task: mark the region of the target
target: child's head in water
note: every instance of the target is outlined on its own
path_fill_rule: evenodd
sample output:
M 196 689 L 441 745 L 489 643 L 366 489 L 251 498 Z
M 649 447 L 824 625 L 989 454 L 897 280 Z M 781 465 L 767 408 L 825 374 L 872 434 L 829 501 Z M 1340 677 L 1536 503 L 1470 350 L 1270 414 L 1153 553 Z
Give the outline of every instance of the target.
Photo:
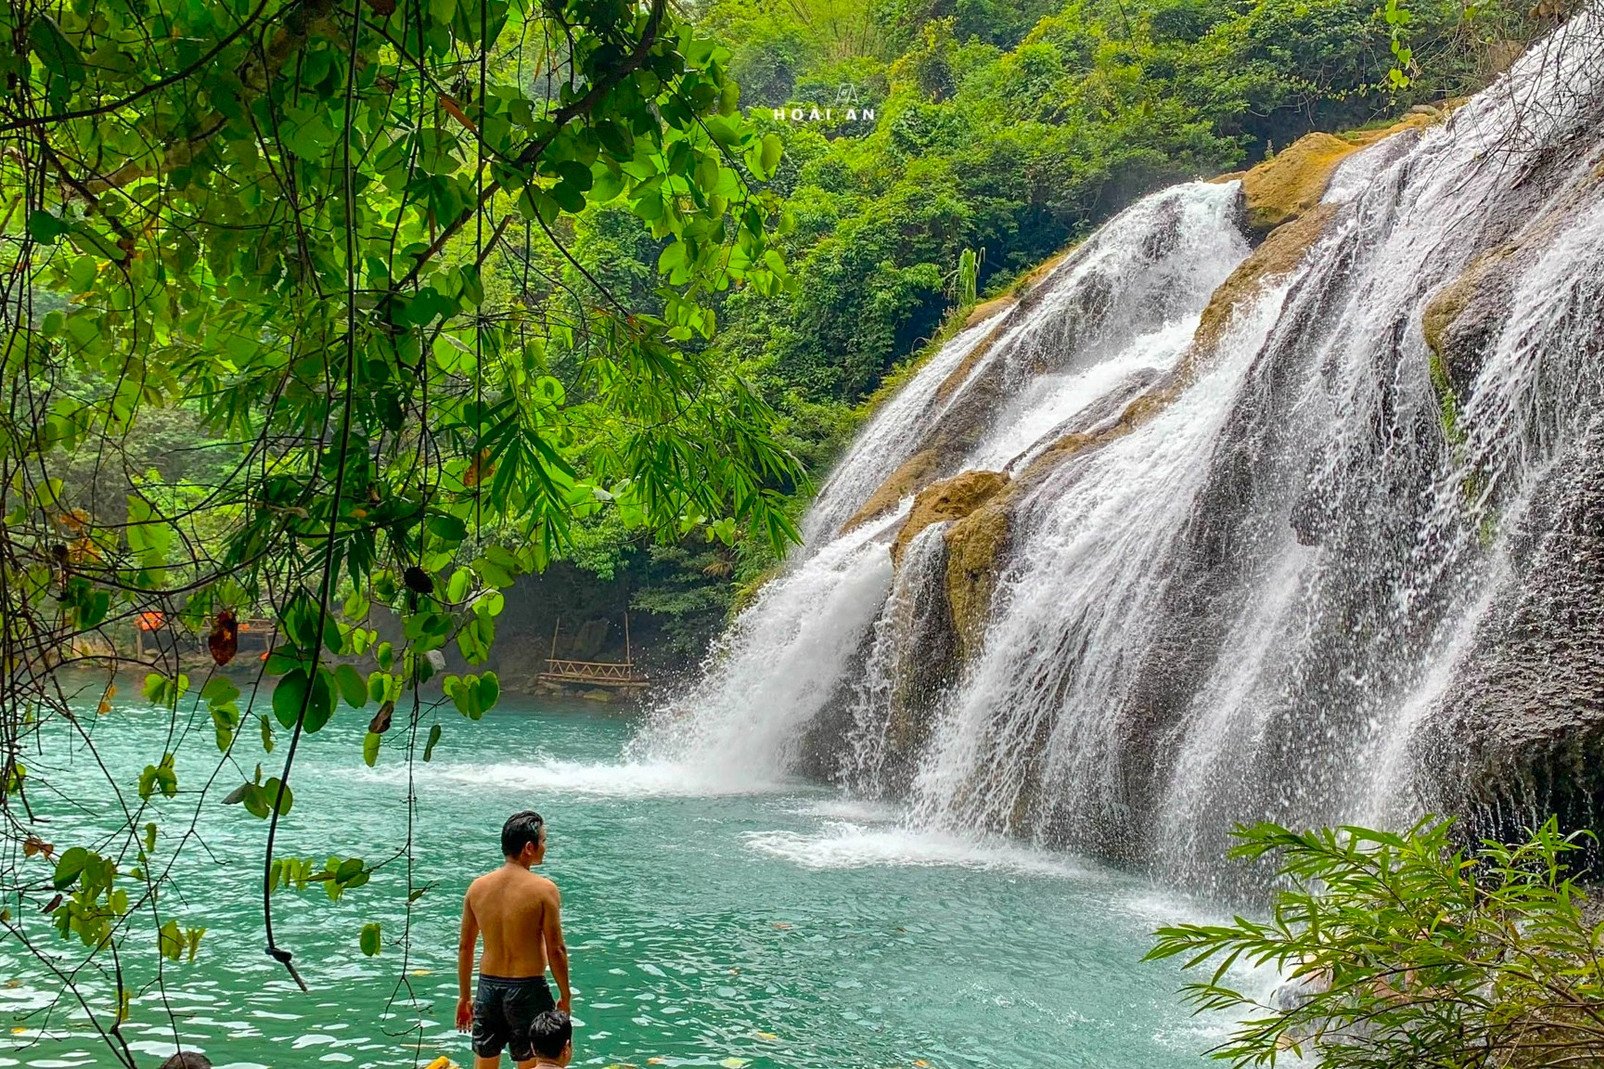
M 202 1054 L 191 1052 L 180 1052 L 172 1056 L 163 1063 L 160 1069 L 213 1069 L 212 1062 Z
M 572 1023 L 569 1015 L 559 1010 L 550 1010 L 535 1016 L 530 1027 L 530 1044 L 534 1054 L 539 1061 L 554 1063 L 560 1066 L 567 1066 L 572 1056 Z

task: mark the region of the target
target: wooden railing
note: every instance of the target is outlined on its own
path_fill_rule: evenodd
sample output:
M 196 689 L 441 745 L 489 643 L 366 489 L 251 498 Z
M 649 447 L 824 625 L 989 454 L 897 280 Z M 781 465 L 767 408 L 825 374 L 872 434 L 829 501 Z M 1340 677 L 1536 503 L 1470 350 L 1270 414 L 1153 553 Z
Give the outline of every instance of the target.
M 541 678 L 552 681 L 567 682 L 608 683 L 632 685 L 643 685 L 649 682 L 649 677 L 637 673 L 632 662 L 597 662 L 549 658 Z

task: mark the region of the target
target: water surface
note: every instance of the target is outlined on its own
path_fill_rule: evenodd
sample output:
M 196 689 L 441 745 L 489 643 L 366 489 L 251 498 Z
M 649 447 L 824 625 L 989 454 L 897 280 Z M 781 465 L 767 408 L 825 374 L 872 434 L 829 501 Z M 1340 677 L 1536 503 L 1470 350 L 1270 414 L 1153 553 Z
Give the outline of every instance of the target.
M 198 839 L 182 855 L 183 893 L 161 903 L 184 924 L 208 927 L 197 962 L 167 967 L 162 987 L 144 986 L 126 1030 L 133 1048 L 153 1066 L 175 1046 L 161 1003 L 171 1007 L 184 1042 L 231 1069 L 305 1065 L 412 1066 L 443 1053 L 469 1063 L 466 1040 L 453 1032 L 455 935 L 466 881 L 498 862 L 497 831 L 508 812 L 532 806 L 548 818 L 551 840 L 546 872 L 560 883 L 574 964 L 580 1065 L 789 1067 L 1083 1067 L 1149 1069 L 1192 1066 L 1217 1033 L 1189 1018 L 1173 996 L 1178 974 L 1168 966 L 1138 964 L 1151 928 L 1181 908 L 1146 884 L 1070 856 L 903 829 L 895 811 L 798 784 L 739 794 L 708 786 L 682 769 L 620 758 L 633 728 L 628 718 L 598 710 L 542 708 L 524 702 L 470 725 L 452 715 L 433 763 L 417 765 L 414 888 L 428 887 L 411 914 L 411 950 L 401 947 L 407 874 L 400 860 L 336 904 L 317 890 L 275 897 L 279 933 L 313 990 L 303 995 L 262 952 L 258 864 L 266 824 L 218 801 L 240 773 L 226 767 L 197 818 Z M 407 837 L 407 772 L 398 752 L 386 752 L 374 771 L 360 762 L 361 714 L 345 710 L 325 732 L 308 739 L 297 762 L 295 807 L 280 831 L 282 853 L 383 859 L 399 852 Z M 56 984 L 10 942 L 0 944 L 0 1066 L 69 1067 L 113 1064 L 95 1036 L 65 1004 L 45 1014 Z M 103 821 L 105 784 L 64 735 L 30 763 L 62 793 L 34 797 L 61 841 Z M 127 787 L 164 745 L 168 716 L 133 704 L 92 721 L 101 754 Z M 160 805 L 174 828 L 188 823 L 195 788 L 216 760 L 181 763 L 182 795 Z M 371 920 L 383 924 L 386 948 L 376 959 L 361 956 L 357 932 Z M 65 968 L 76 960 L 41 922 L 31 930 Z M 203 727 L 190 740 L 198 757 L 211 745 Z

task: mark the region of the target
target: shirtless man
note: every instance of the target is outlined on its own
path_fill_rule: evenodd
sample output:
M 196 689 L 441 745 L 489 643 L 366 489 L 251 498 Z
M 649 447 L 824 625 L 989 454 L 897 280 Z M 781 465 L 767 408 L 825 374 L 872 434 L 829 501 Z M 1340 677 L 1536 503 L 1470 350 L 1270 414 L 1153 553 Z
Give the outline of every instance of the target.
M 520 1069 L 536 1066 L 529 1028 L 536 1017 L 553 1009 L 570 1012 L 569 961 L 560 923 L 560 896 L 554 883 L 529 871 L 545 858 L 546 840 L 543 820 L 536 812 L 524 811 L 509 817 L 501 832 L 504 865 L 472 882 L 465 897 L 458 956 L 459 997 L 456 1020 L 459 1031 L 471 1030 L 476 1069 L 496 1069 L 505 1046 Z M 482 934 L 484 945 L 476 997 L 470 1000 L 469 989 L 476 942 Z M 554 1002 L 545 978 L 548 962 L 561 996 Z

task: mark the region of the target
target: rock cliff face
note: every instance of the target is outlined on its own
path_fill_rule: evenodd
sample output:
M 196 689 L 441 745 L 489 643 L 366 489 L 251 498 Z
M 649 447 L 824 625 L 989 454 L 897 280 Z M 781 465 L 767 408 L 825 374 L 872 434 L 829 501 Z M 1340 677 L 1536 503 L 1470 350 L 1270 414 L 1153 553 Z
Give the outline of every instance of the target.
M 891 546 L 893 562 L 900 564 L 908 544 L 931 524 L 964 519 L 996 496 L 1009 484 L 1009 476 L 1003 472 L 969 471 L 927 487 L 916 496 L 908 514 Z
M 1432 770 L 1433 800 L 1439 810 L 1466 815 L 1471 832 L 1493 836 L 1516 836 L 1555 813 L 1565 828 L 1600 828 L 1604 795 L 1604 420 L 1596 419 L 1545 480 L 1513 547 L 1510 572 L 1494 593 L 1492 610 L 1475 633 L 1472 650 L 1457 668 L 1439 708 L 1416 745 L 1419 763 Z

